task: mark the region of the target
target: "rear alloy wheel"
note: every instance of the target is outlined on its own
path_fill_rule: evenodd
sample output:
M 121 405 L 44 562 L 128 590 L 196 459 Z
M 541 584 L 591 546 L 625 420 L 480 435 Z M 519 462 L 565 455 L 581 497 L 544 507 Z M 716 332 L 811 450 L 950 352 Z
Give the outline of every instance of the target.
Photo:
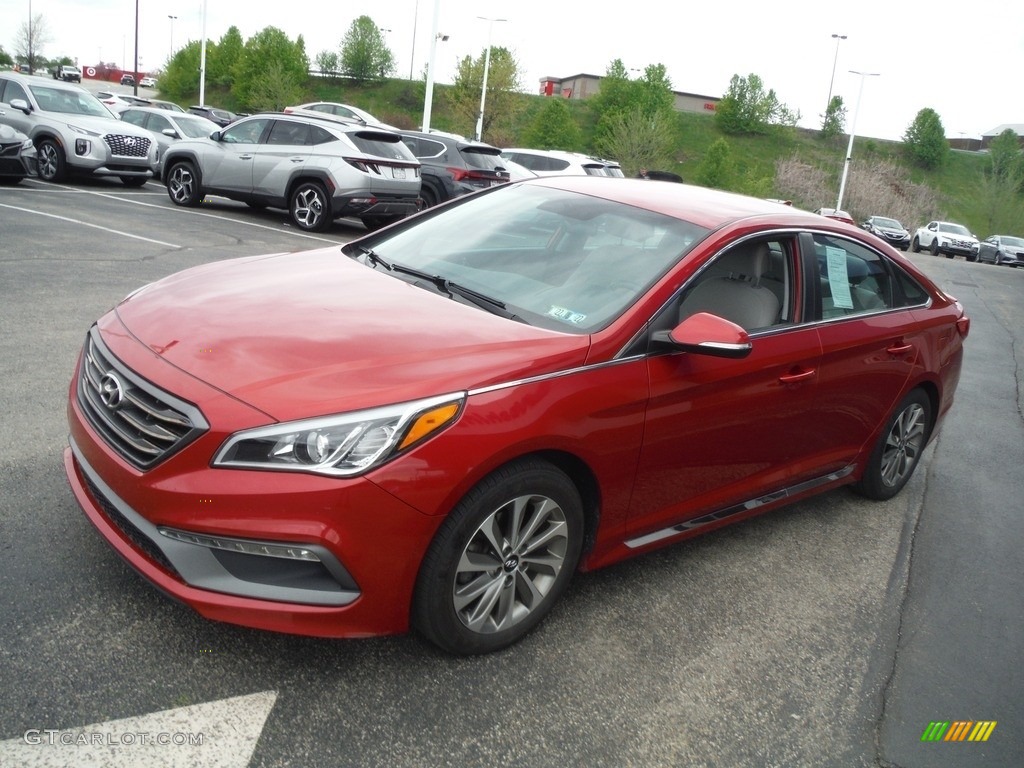
M 51 139 L 42 139 L 37 146 L 38 175 L 43 181 L 56 182 L 62 181 L 66 176 L 66 159 L 63 150 L 57 142 Z
M 413 623 L 420 632 L 439 647 L 453 654 L 482 654 L 509 646 L 531 631 L 547 615 L 569 583 L 579 560 L 583 536 L 583 513 L 579 494 L 569 477 L 550 464 L 537 460 L 525 460 L 511 465 L 487 477 L 464 497 L 441 527 L 423 561 L 414 596 Z
M 891 415 L 879 440 L 869 459 L 861 480 L 854 486 L 855 490 L 866 497 L 876 500 L 886 500 L 896 495 L 909 480 L 927 443 L 931 428 L 931 402 L 921 389 L 915 389 L 906 396 Z
M 911 246 L 912 253 L 920 253 L 920 241 L 916 235 L 913 239 Z
M 327 229 L 332 220 L 329 214 L 330 205 L 326 189 L 319 181 L 307 181 L 299 184 L 292 193 L 289 208 L 291 217 L 296 226 L 303 230 L 319 232 Z
M 190 162 L 185 161 L 174 164 L 166 174 L 166 185 L 170 199 L 177 205 L 182 206 L 193 207 L 200 204 L 204 196 L 200 187 L 199 180 L 194 168 Z

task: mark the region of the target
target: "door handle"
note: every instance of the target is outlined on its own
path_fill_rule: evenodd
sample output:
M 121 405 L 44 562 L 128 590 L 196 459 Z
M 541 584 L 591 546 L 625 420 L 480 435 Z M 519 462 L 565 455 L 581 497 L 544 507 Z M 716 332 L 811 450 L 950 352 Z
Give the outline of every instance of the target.
M 794 373 L 786 374 L 779 377 L 779 381 L 784 384 L 797 384 L 812 379 L 816 373 L 816 369 L 810 369 Z
M 902 355 L 910 352 L 913 348 L 912 344 L 895 344 L 886 348 L 886 351 L 892 355 Z
M 253 156 L 252 154 L 244 154 L 238 156 L 238 159 L 243 160 L 250 160 L 254 157 Z

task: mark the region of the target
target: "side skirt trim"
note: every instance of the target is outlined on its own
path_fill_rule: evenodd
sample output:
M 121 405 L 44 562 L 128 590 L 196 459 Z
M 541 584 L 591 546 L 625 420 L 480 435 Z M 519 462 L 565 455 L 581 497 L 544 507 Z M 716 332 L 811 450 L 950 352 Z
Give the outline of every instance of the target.
M 735 505 L 626 541 L 626 546 L 632 549 L 640 548 L 661 540 L 693 531 L 723 520 L 778 501 L 801 494 L 809 490 L 832 483 L 850 475 L 854 470 L 854 465 L 850 465 L 840 470 L 788 487 L 739 504 Z

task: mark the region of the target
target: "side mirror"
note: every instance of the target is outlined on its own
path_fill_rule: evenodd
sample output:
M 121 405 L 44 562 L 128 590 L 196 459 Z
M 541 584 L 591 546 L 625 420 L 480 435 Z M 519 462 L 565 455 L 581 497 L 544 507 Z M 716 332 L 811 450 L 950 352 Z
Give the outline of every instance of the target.
M 164 128 L 161 133 L 164 135 L 169 137 L 173 139 L 179 139 L 181 138 L 177 131 L 172 128 Z
M 670 331 L 660 331 L 655 333 L 653 338 L 657 342 L 667 344 L 677 349 L 697 354 L 736 359 L 746 357 L 752 350 L 753 346 L 746 331 L 738 325 L 718 316 L 704 312 L 699 312 L 685 319 Z
M 213 141 L 217 142 L 221 141 L 221 131 L 217 130 L 210 134 L 209 138 Z
M 10 103 L 11 108 L 19 110 L 28 116 L 31 112 L 31 108 L 28 103 L 28 102 L 23 99 L 12 99 Z

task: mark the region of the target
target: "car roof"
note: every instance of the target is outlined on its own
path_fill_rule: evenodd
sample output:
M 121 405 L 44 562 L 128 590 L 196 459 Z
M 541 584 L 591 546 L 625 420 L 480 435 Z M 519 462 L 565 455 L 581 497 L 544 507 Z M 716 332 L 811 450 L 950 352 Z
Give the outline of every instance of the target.
M 811 229 L 850 232 L 850 227 L 835 220 L 768 200 L 687 184 L 666 184 L 652 185 L 648 180 L 598 176 L 570 175 L 551 175 L 512 183 L 544 186 L 571 191 L 615 201 L 686 220 L 712 230 L 745 219 L 767 217 L 779 226 Z
M 48 77 L 44 77 L 37 75 L 28 75 L 8 71 L 0 73 L 0 76 L 23 84 L 28 86 L 39 85 L 43 85 L 57 89 L 78 92 L 86 91 L 86 89 L 76 84 Z
M 481 147 L 494 150 L 500 152 L 500 149 L 485 142 L 466 138 L 458 135 L 444 132 L 427 132 L 411 130 L 401 130 L 400 134 L 424 138 L 437 140 L 443 143 L 454 142 L 461 148 L 472 147 Z

